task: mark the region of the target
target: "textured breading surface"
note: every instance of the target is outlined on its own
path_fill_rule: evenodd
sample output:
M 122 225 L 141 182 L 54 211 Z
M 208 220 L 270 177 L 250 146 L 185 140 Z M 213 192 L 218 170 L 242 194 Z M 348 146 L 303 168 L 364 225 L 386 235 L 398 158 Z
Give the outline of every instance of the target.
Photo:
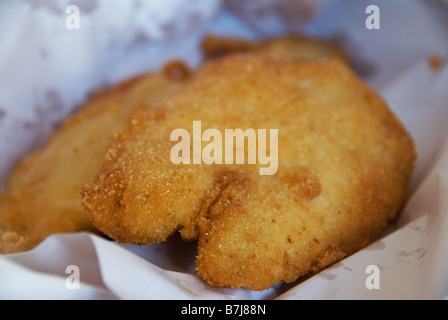
M 94 226 L 121 243 L 148 244 L 163 241 L 178 229 L 185 240 L 198 239 L 197 274 L 214 286 L 242 287 L 254 290 L 263 290 L 282 282 L 291 282 L 302 276 L 312 274 L 366 246 L 397 213 L 405 202 L 415 156 L 413 140 L 380 96 L 369 88 L 343 63 L 337 60 L 308 62 L 245 54 L 231 56 L 209 63 L 172 95 L 148 111 L 135 114 L 129 131 L 117 136 L 92 184 L 81 188 L 82 197 Z M 191 132 L 192 122 L 200 119 L 203 128 L 215 128 L 222 132 L 226 129 L 278 129 L 278 172 L 274 175 L 259 175 L 258 165 L 172 164 L 169 151 L 175 143 L 170 141 L 170 133 L 176 128 L 184 128 Z
M 98 170 L 106 152 L 114 140 L 114 135 L 118 132 L 126 129 L 130 123 L 131 114 L 138 109 L 146 109 L 153 103 L 168 94 L 180 85 L 180 80 L 185 74 L 185 67 L 174 63 L 165 67 L 163 72 L 139 76 L 119 84 L 107 90 L 95 94 L 75 115 L 71 117 L 55 132 L 46 146 L 24 158 L 9 177 L 5 193 L 0 196 L 0 253 L 9 253 L 28 250 L 32 248 L 50 234 L 61 232 L 72 232 L 82 230 L 98 231 L 91 224 L 81 203 L 79 195 L 79 186 L 89 183 L 91 178 Z
M 108 90 L 96 93 L 94 98 L 89 100 L 83 108 L 63 125 L 62 129 L 56 131 L 51 141 L 42 149 L 24 158 L 18 168 L 11 173 L 5 193 L 0 198 L 0 252 L 9 253 L 31 249 L 47 236 L 54 233 L 83 230 L 98 231 L 91 224 L 79 202 L 78 187 L 88 182 L 89 177 L 95 174 L 106 151 L 112 142 L 114 134 L 125 129 L 130 123 L 131 113 L 140 108 L 146 108 L 154 102 L 172 92 L 189 73 L 182 63 L 175 61 L 167 64 L 160 73 L 140 76 L 121 83 Z M 268 54 L 289 56 L 306 59 L 314 59 L 324 57 L 343 56 L 340 49 L 323 41 L 297 36 L 289 36 L 266 40 L 256 44 L 242 39 L 217 37 L 207 37 L 204 41 L 204 55 L 209 59 L 213 59 L 221 55 L 249 50 Z
M 286 35 L 278 37 L 264 39 L 259 41 L 252 41 L 241 38 L 221 36 L 209 34 L 205 37 L 200 45 L 203 53 L 206 58 L 215 58 L 234 53 L 253 52 L 270 56 L 287 57 L 303 60 L 314 60 L 322 58 L 338 58 L 348 62 L 348 55 L 337 45 L 322 39 L 314 38 L 296 34 Z

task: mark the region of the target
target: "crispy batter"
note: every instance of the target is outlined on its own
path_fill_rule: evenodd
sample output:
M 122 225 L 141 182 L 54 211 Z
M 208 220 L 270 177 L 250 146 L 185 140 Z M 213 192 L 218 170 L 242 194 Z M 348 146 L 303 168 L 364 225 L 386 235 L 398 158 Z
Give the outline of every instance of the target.
M 83 202 L 94 225 L 106 234 L 120 242 L 146 244 L 163 241 L 178 229 L 184 239 L 198 239 L 197 273 L 211 285 L 248 288 L 254 290 L 263 290 L 282 282 L 291 282 L 302 276 L 312 274 L 366 246 L 399 211 L 405 201 L 415 158 L 414 144 L 411 137 L 380 96 L 365 85 L 345 64 L 338 60 L 309 62 L 247 54 L 227 56 L 209 63 L 172 95 L 150 110 L 136 114 L 128 131 L 117 136 L 92 184 L 81 187 Z M 173 164 L 170 159 L 170 149 L 176 143 L 170 141 L 170 133 L 179 127 L 190 131 L 194 120 L 200 120 L 203 128 L 215 128 L 222 132 L 228 128 L 279 129 L 278 172 L 274 175 L 259 176 L 258 165 Z
M 25 158 L 15 171 L 10 176 L 5 194 L 0 196 L 0 252 L 15 252 L 31 249 L 48 235 L 58 232 L 67 232 L 81 230 L 98 231 L 91 224 L 79 203 L 77 190 L 79 186 L 87 183 L 90 176 L 94 175 L 106 151 L 112 142 L 114 134 L 126 128 L 129 124 L 131 114 L 137 109 L 146 107 L 171 92 L 189 75 L 189 71 L 182 62 L 174 61 L 164 66 L 160 74 L 138 76 L 117 85 L 110 89 L 96 92 L 81 110 L 64 124 L 55 134 L 46 147 Z M 217 58 L 216 50 L 225 47 L 221 54 L 247 50 L 264 51 L 268 54 L 278 54 L 301 57 L 305 53 L 308 58 L 319 58 L 326 54 L 333 56 L 339 49 L 322 41 L 293 36 L 265 41 L 261 44 L 250 43 L 242 39 L 215 37 L 214 43 L 210 37 L 204 43 L 209 43 L 208 58 Z M 214 50 L 213 57 L 210 50 Z
M 221 57 L 228 54 L 235 53 L 239 53 L 252 51 L 257 48 L 257 44 L 253 41 L 243 38 L 223 36 L 208 34 L 204 38 L 201 43 L 201 49 L 203 54 L 206 59 L 213 59 Z
M 292 34 L 279 37 L 264 39 L 258 42 L 240 38 L 212 35 L 207 35 L 203 40 L 201 44 L 202 51 L 205 58 L 210 59 L 218 58 L 228 54 L 236 53 L 251 52 L 272 56 L 289 57 L 308 61 L 323 58 L 338 58 L 348 62 L 348 57 L 344 50 L 335 44 L 322 39 L 308 37 L 303 35 Z
M 164 68 L 163 72 L 139 76 L 119 84 L 110 89 L 95 93 L 82 109 L 64 123 L 54 134 L 45 147 L 24 158 L 9 178 L 5 192 L 0 198 L 0 253 L 10 253 L 31 249 L 47 236 L 54 233 L 84 230 L 97 231 L 91 224 L 80 201 L 79 187 L 89 182 L 91 177 L 97 172 L 107 150 L 114 140 L 114 135 L 118 132 L 126 129 L 130 123 L 131 114 L 137 109 L 145 109 L 178 87 L 182 80 L 187 75 L 185 67 L 181 64 L 173 62 Z

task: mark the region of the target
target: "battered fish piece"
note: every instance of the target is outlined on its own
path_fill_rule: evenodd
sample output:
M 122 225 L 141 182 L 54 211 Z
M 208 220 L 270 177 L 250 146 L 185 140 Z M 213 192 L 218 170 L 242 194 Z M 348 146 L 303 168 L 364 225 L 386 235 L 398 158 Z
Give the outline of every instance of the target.
M 178 90 L 149 111 L 136 113 L 129 130 L 117 136 L 92 184 L 81 188 L 82 199 L 93 224 L 103 232 L 119 242 L 148 245 L 165 240 L 178 230 L 185 240 L 198 239 L 197 274 L 213 286 L 264 290 L 282 282 L 291 282 L 303 276 L 312 274 L 367 246 L 404 205 L 416 155 L 413 140 L 382 98 L 357 77 L 346 64 L 338 60 L 308 62 L 249 54 L 230 55 L 208 63 Z M 202 129 L 213 128 L 224 134 L 225 129 L 278 129 L 278 172 L 274 175 L 259 175 L 260 164 L 173 164 L 170 157 L 171 148 L 178 142 L 169 140 L 174 129 L 185 128 L 192 138 L 192 121 L 201 121 Z
M 58 232 L 68 232 L 84 230 L 97 232 L 88 219 L 79 203 L 79 196 L 77 190 L 79 186 L 88 183 L 88 178 L 95 174 L 107 149 L 113 141 L 114 134 L 126 128 L 129 124 L 131 114 L 140 107 L 145 108 L 151 103 L 167 95 L 177 87 L 189 72 L 182 63 L 174 62 L 167 65 L 161 73 L 139 76 L 119 84 L 110 89 L 99 92 L 83 108 L 59 130 L 45 148 L 25 158 L 15 171 L 10 175 L 6 191 L 0 198 L 0 253 L 8 253 L 29 250 L 49 235 Z M 290 36 L 266 40 L 259 44 L 252 43 L 242 39 L 217 37 L 207 37 L 204 42 L 207 58 L 214 59 L 220 55 L 238 51 L 259 51 L 266 54 L 295 56 L 299 58 L 320 58 L 324 56 L 342 56 L 342 51 L 323 41 L 305 38 L 301 36 Z
M 242 38 L 211 35 L 207 35 L 201 43 L 201 47 L 203 54 L 206 59 L 213 59 L 234 53 L 253 52 L 270 56 L 287 57 L 309 61 L 324 58 L 337 58 L 349 62 L 348 56 L 344 50 L 338 46 L 323 39 L 313 38 L 302 35 L 294 34 L 277 37 L 264 39 L 260 41 L 252 41 Z
M 0 197 L 0 253 L 9 253 L 29 250 L 39 243 L 50 234 L 62 232 L 73 232 L 82 230 L 98 232 L 91 224 L 81 203 L 79 195 L 79 186 L 89 183 L 91 178 L 98 170 L 106 152 L 114 140 L 114 136 L 117 132 L 127 129 L 131 121 L 131 114 L 138 109 L 147 109 L 156 101 L 167 95 L 179 86 L 188 73 L 185 67 L 181 64 L 174 62 L 165 67 L 162 72 L 139 76 L 96 94 L 79 112 L 67 120 L 54 134 L 46 146 L 24 158 L 8 179 L 6 190 Z

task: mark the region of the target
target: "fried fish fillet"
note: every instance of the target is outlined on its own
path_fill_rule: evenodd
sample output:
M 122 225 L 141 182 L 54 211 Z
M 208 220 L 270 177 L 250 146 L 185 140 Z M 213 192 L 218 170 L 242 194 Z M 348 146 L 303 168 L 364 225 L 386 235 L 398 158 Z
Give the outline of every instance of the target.
M 67 120 L 54 134 L 46 146 L 26 157 L 23 160 L 9 177 L 5 193 L 0 196 L 0 253 L 10 253 L 31 249 L 50 234 L 61 232 L 72 232 L 81 230 L 98 231 L 91 224 L 80 201 L 79 187 L 89 182 L 91 177 L 97 172 L 107 150 L 114 140 L 114 135 L 118 132 L 126 129 L 130 123 L 131 114 L 138 109 L 145 109 L 177 88 L 188 73 L 185 67 L 181 64 L 174 62 L 165 67 L 162 72 L 139 76 L 96 94 L 81 110 Z
M 81 188 L 82 199 L 93 224 L 104 233 L 122 243 L 149 244 L 163 241 L 178 230 L 185 240 L 198 239 L 197 274 L 211 285 L 222 287 L 240 287 L 261 291 L 281 282 L 291 282 L 303 276 L 315 273 L 366 246 L 399 211 L 405 203 L 416 155 L 412 138 L 381 97 L 366 85 L 341 60 L 307 62 L 252 54 L 238 54 L 228 56 L 208 63 L 179 89 L 150 110 L 136 114 L 128 131 L 118 135 L 93 182 Z M 273 175 L 259 175 L 260 164 L 174 164 L 169 155 L 176 142 L 169 140 L 172 131 L 183 127 L 193 137 L 192 126 L 193 121 L 201 121 L 202 128 L 213 128 L 223 133 L 227 129 L 278 129 L 278 171 Z
M 68 232 L 82 230 L 98 231 L 91 224 L 79 203 L 79 195 L 77 191 L 80 185 L 87 183 L 90 176 L 95 174 L 108 147 L 112 143 L 114 134 L 126 128 L 129 124 L 131 114 L 140 107 L 144 108 L 173 91 L 189 73 L 185 66 L 178 62 L 168 63 L 161 73 L 136 77 L 119 84 L 108 90 L 96 93 L 95 98 L 88 101 L 81 111 L 68 120 L 61 129 L 57 131 L 51 141 L 42 149 L 25 158 L 15 171 L 10 175 L 5 194 L 0 196 L 0 252 L 7 253 L 27 250 L 32 248 L 47 236 L 57 232 Z M 270 54 L 290 56 L 308 59 L 343 55 L 339 49 L 323 41 L 296 36 L 290 36 L 266 40 L 259 44 L 250 43 L 244 39 L 216 37 L 206 37 L 203 48 L 208 59 L 213 59 L 223 54 L 248 50 Z M 232 51 L 228 46 L 232 42 Z

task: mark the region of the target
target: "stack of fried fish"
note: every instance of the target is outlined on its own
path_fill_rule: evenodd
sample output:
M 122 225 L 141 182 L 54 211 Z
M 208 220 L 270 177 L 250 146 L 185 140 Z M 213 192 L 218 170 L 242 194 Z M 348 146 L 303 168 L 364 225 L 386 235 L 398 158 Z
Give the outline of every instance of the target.
M 93 95 L 82 108 L 56 131 L 46 146 L 24 158 L 9 177 L 7 187 L 0 199 L 0 252 L 9 253 L 30 250 L 49 235 L 62 232 L 93 231 L 122 243 L 146 245 L 164 241 L 178 231 L 184 240 L 198 242 L 197 274 L 209 284 L 220 287 L 241 287 L 253 290 L 264 290 L 283 282 L 290 283 L 304 276 L 311 275 L 367 246 L 398 213 L 405 203 L 416 156 L 412 138 L 381 97 L 355 74 L 345 53 L 336 46 L 325 41 L 293 35 L 259 42 L 211 36 L 203 41 L 204 63 L 196 70 L 190 71 L 179 62 L 171 62 L 158 72 L 142 75 Z M 259 175 L 259 164 L 174 164 L 169 157 L 174 143 L 169 134 L 176 128 L 191 129 L 192 121 L 201 121 L 203 127 L 224 130 L 228 128 L 278 128 L 278 171 L 272 175 Z

